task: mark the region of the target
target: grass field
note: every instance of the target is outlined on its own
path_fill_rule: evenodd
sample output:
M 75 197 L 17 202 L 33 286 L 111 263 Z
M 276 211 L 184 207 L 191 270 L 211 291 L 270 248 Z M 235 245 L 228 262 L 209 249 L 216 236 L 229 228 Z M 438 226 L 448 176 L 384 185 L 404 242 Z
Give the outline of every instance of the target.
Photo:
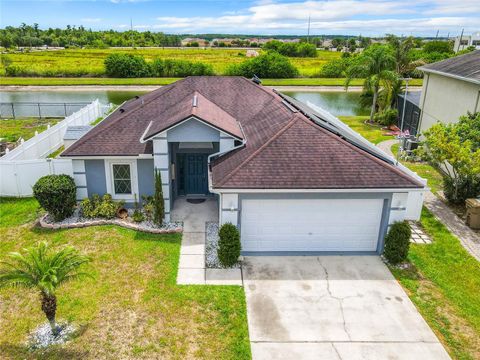
M 79 327 L 79 334 L 65 345 L 52 347 L 45 351 L 28 351 L 25 345 L 27 334 L 46 320 L 40 308 L 39 298 L 36 292 L 23 289 L 0 289 L 0 359 L 226 359 L 250 359 L 250 353 L 244 292 L 240 286 L 176 286 L 176 280 L 181 238 L 180 234 L 157 235 L 141 233 L 113 226 L 104 226 L 55 231 L 36 228 L 33 222 L 37 215 L 38 203 L 32 199 L 0 199 L 0 261 L 8 252 L 17 251 L 42 241 L 47 241 L 55 247 L 72 245 L 93 259 L 88 269 L 94 275 L 94 279 L 72 282 L 60 289 L 58 293 L 58 319 L 71 321 Z
M 246 58 L 246 50 L 232 49 L 204 49 L 167 48 L 163 49 L 82 49 L 38 52 L 20 53 L 14 53 L 7 55 L 13 65 L 26 69 L 37 76 L 102 76 L 104 72 L 103 62 L 107 55 L 116 52 L 131 53 L 144 56 L 148 60 L 152 60 L 157 57 L 164 59 L 171 59 L 195 61 L 211 64 L 216 74 L 223 75 L 229 64 L 237 64 L 243 62 Z M 318 72 L 323 64 L 332 59 L 340 57 L 341 52 L 318 51 L 318 56 L 314 58 L 290 58 L 291 62 L 297 67 L 302 76 L 311 76 Z
M 56 124 L 60 119 L 44 118 L 40 119 L 36 118 L 26 118 L 24 119 L 0 119 L 0 138 L 2 138 L 9 142 L 15 142 L 21 137 L 25 140 L 29 139 L 35 135 L 35 131 L 41 132 L 47 129 L 47 125 L 49 124 L 52 126 Z
M 480 358 L 480 297 L 478 296 L 480 288 L 480 263 L 475 259 L 463 248 L 458 239 L 449 232 L 428 210 L 424 209 L 421 218 L 421 225 L 434 242 L 430 245 L 411 244 L 408 258 L 412 266 L 404 271 L 393 267 L 391 270 L 429 325 L 434 331 L 454 359 L 471 360 Z
M 339 116 L 339 118 L 353 130 L 357 132 L 372 143 L 377 144 L 383 141 L 388 140 L 394 138 L 388 135 L 384 135 L 384 132 L 379 125 L 368 125 L 365 121 L 369 119 L 369 116 Z

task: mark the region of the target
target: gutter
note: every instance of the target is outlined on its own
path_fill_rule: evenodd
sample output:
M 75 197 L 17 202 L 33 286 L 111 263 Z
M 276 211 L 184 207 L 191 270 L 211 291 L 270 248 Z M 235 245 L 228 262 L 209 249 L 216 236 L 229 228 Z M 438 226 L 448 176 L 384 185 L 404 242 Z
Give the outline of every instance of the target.
M 480 81 L 473 79 L 457 75 L 444 72 L 436 70 L 429 69 L 429 68 L 421 67 L 417 68 L 420 70 L 426 73 L 430 73 L 447 77 L 454 78 L 454 79 L 469 82 L 478 85 L 480 85 Z
M 237 122 L 243 135 L 243 139 L 241 144 L 225 151 L 220 151 L 216 153 L 211 154 L 207 157 L 208 179 L 208 186 L 209 192 L 219 195 L 220 195 L 220 192 L 214 190 L 212 182 L 211 163 L 211 159 L 218 156 L 218 157 L 230 152 L 241 148 L 245 146 L 247 142 L 247 139 L 242 126 L 237 120 Z

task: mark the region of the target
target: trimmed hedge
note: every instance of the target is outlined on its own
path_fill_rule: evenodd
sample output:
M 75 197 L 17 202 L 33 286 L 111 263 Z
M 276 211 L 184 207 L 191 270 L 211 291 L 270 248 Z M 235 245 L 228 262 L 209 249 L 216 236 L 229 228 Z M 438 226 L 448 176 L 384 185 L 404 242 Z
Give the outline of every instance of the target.
M 237 227 L 230 223 L 225 223 L 227 224 L 222 225 L 219 231 L 219 245 L 217 251 L 218 258 L 221 264 L 226 267 L 230 267 L 236 264 L 240 255 L 241 248 L 240 235 Z
M 297 77 L 299 73 L 296 67 L 292 65 L 287 57 L 281 55 L 273 51 L 245 61 L 239 64 L 233 64 L 228 67 L 226 71 L 226 75 L 235 76 L 243 76 L 249 78 L 253 77 L 255 75 L 261 78 L 292 78 Z
M 385 238 L 385 242 L 384 255 L 388 262 L 394 265 L 405 261 L 408 255 L 409 248 L 410 244 L 411 230 L 409 224 L 406 222 L 397 222 L 392 225 L 390 230 Z
M 33 187 L 33 194 L 42 208 L 46 210 L 54 219 L 56 221 L 61 221 L 73 214 L 76 203 L 76 187 L 73 178 L 67 175 L 61 174 L 63 175 L 49 175 L 41 177 L 35 184 Z

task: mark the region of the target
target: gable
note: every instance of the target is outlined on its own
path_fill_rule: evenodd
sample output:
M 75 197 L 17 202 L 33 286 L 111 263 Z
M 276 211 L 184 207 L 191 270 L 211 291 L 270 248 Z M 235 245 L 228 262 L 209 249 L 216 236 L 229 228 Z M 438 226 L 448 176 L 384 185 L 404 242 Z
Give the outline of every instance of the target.
M 220 142 L 220 131 L 192 117 L 189 119 L 167 130 L 167 142 Z

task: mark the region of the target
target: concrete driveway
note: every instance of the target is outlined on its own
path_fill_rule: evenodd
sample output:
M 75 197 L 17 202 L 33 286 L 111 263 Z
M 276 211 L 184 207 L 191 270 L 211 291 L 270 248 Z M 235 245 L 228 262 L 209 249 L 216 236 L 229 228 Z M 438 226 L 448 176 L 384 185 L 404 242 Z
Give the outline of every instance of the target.
M 250 338 L 254 359 L 402 359 L 449 359 L 449 356 L 388 269 L 377 256 L 266 257 L 246 257 L 243 271 Z

